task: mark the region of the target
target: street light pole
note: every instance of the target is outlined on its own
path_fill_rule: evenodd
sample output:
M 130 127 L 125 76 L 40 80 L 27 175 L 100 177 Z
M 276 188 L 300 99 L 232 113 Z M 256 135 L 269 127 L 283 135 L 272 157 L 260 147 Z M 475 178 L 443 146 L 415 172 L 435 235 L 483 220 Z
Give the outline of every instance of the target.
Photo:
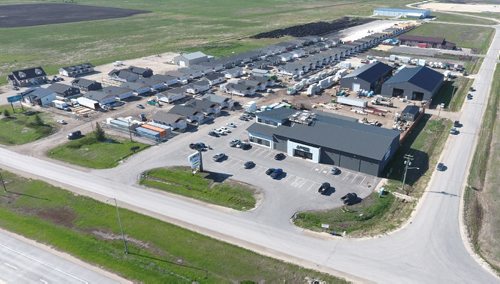
M 124 250 L 125 254 L 129 254 L 128 247 L 125 237 L 120 216 L 116 198 L 112 198 L 114 201 L 116 210 L 117 218 L 120 229 L 121 234 L 124 245 Z

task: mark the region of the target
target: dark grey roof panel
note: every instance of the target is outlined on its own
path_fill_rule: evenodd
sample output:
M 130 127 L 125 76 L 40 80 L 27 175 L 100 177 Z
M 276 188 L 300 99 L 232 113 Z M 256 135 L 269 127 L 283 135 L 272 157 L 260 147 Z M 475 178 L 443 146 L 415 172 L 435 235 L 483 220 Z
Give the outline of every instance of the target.
M 380 79 L 383 76 L 392 70 L 392 67 L 381 62 L 373 62 L 375 63 L 368 64 L 361 67 L 355 70 L 349 74 L 344 77 L 344 78 L 348 78 L 357 77 L 362 79 L 368 82 L 373 83 Z
M 398 72 L 392 77 L 384 83 L 388 85 L 408 82 L 416 86 L 428 91 L 432 91 L 441 84 L 444 78 L 444 75 L 436 71 L 424 66 L 409 68 L 404 68 Z

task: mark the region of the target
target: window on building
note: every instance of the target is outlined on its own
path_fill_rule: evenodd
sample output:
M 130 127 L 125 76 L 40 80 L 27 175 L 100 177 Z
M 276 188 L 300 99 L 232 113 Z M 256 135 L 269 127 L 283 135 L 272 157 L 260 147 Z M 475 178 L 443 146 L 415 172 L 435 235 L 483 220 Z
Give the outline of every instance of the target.
M 271 144 L 269 140 L 258 138 L 259 137 L 250 136 L 249 140 L 254 143 L 255 143 L 269 147 L 270 147 Z

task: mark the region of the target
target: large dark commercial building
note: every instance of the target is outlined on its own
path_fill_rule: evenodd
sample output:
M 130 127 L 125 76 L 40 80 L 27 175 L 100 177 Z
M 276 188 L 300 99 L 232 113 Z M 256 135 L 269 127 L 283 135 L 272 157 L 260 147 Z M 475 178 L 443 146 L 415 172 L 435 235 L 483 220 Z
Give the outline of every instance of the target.
M 382 88 L 381 95 L 389 97 L 406 97 L 412 100 L 420 100 L 431 101 L 434 96 L 439 90 L 442 85 L 444 79 L 444 75 L 427 67 L 415 67 L 413 68 L 404 68 L 397 73 L 383 84 Z
M 381 62 L 376 62 L 369 64 L 365 65 L 355 70 L 349 74 L 341 78 L 340 84 L 342 88 L 348 88 L 354 91 L 364 90 L 369 91 L 374 91 L 375 93 L 379 93 L 383 82 L 392 75 L 392 67 Z
M 247 129 L 250 142 L 255 144 L 285 152 L 290 156 L 300 157 L 318 163 L 330 164 L 349 169 L 373 175 L 380 176 L 385 167 L 399 147 L 399 132 L 394 130 L 386 129 L 358 123 L 356 119 L 322 112 L 314 112 L 302 111 L 284 108 L 280 108 L 257 113 L 256 122 Z

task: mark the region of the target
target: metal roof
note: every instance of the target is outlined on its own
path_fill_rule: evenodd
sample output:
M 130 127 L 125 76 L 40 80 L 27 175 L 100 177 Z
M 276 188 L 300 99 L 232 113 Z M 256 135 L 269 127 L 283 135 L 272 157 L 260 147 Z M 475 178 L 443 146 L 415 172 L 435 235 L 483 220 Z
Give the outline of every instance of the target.
M 207 55 L 200 51 L 196 51 L 198 52 L 188 53 L 181 54 L 181 56 L 188 60 L 198 59 L 199 58 L 203 58 L 207 57 Z
M 430 37 L 426 36 L 410 35 L 401 35 L 400 37 L 399 35 L 399 40 L 404 41 L 415 41 L 425 43 L 429 43 L 442 44 L 445 42 L 445 38 L 443 37 Z
M 409 9 L 391 8 L 377 8 L 373 10 L 376 11 L 384 11 L 391 12 L 408 13 L 430 13 L 430 10 L 416 9 Z
M 343 78 L 350 78 L 357 77 L 368 82 L 373 83 L 375 82 L 392 70 L 392 67 L 381 62 L 373 62 L 375 63 L 368 64 L 361 67 L 355 70 Z
M 424 66 L 409 68 L 408 67 L 404 68 L 398 72 L 392 77 L 384 83 L 388 85 L 408 82 L 418 87 L 428 91 L 432 91 L 441 84 L 444 78 L 444 75 L 436 71 Z
M 52 91 L 58 94 L 63 94 L 68 91 L 72 90 L 74 93 L 77 89 L 79 93 L 79 89 L 76 88 L 72 86 L 59 83 L 54 83 L 47 87 L 47 89 Z
M 175 123 L 179 121 L 180 120 L 184 120 L 185 118 L 184 116 L 168 112 L 162 110 L 157 112 L 152 116 L 152 120 L 154 121 L 158 121 L 166 124 Z
M 318 111 L 315 119 L 311 125 L 288 122 L 277 127 L 268 126 L 257 123 L 250 126 L 247 130 L 251 133 L 255 130 L 255 133 L 268 136 L 272 135 L 276 135 L 300 142 L 332 149 L 339 151 L 380 161 L 384 157 L 393 141 L 399 138 L 400 133 L 394 130 L 366 125 L 347 119 L 337 117 Z M 298 110 L 280 108 L 256 114 L 259 118 L 263 113 L 268 117 L 272 117 L 276 120 L 281 120 L 285 117 L 288 117 L 286 113 L 294 114 Z

